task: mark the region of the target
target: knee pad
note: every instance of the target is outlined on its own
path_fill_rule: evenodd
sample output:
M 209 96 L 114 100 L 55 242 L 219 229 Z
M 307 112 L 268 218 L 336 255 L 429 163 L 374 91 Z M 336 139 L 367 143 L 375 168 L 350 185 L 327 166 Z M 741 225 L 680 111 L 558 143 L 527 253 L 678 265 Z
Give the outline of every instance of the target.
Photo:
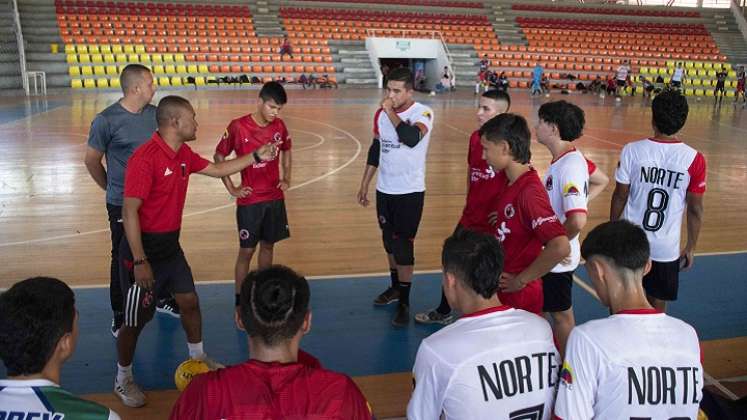
M 152 290 L 148 290 L 141 287 L 134 283 L 128 290 L 125 299 L 124 311 L 125 313 L 124 325 L 129 327 L 138 328 L 142 327 L 150 321 L 154 316 L 157 300 L 156 293 Z
M 393 246 L 392 253 L 397 264 L 406 266 L 410 265 L 414 265 L 414 244 L 412 239 L 394 235 L 392 243 Z

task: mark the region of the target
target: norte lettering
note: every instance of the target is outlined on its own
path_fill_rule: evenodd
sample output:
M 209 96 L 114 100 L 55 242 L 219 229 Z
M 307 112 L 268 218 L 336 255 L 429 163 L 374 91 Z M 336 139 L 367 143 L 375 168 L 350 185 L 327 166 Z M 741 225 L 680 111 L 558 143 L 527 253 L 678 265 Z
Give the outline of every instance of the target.
M 684 177 L 684 173 L 661 168 L 651 167 L 641 167 L 641 181 L 674 189 L 679 189 L 682 181 Z
M 521 356 L 488 365 L 477 365 L 477 371 L 483 393 L 484 401 L 489 401 L 491 395 L 497 400 L 516 395 L 555 386 L 558 365 L 554 361 L 556 354 L 551 352 L 533 353 L 531 357 Z
M 642 367 L 638 368 L 628 367 L 628 404 L 648 405 L 671 404 L 699 404 L 698 393 L 700 387 L 698 378 L 699 367 Z
M 51 413 L 47 412 L 43 413 L 39 412 L 6 411 L 0 410 L 0 420 L 63 420 L 65 416 L 63 413 Z

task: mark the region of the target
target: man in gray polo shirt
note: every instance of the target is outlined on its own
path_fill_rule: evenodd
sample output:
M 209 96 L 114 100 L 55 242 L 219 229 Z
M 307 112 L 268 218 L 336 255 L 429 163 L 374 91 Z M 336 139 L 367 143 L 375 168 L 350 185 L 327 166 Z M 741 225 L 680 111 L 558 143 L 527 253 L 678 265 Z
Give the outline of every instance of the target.
M 120 82 L 124 97 L 101 112 L 93 120 L 89 134 L 88 145 L 85 157 L 85 164 L 92 178 L 106 193 L 106 201 L 112 244 L 110 282 L 110 297 L 113 313 L 112 334 L 116 337 L 123 318 L 123 299 L 119 279 L 118 268 L 119 246 L 124 234 L 122 219 L 123 194 L 126 164 L 134 150 L 149 139 L 157 128 L 155 114 L 157 108 L 150 103 L 154 95 L 156 89 L 152 75 L 148 68 L 139 64 L 130 64 L 125 67 L 120 76 Z M 101 162 L 106 158 L 106 168 Z

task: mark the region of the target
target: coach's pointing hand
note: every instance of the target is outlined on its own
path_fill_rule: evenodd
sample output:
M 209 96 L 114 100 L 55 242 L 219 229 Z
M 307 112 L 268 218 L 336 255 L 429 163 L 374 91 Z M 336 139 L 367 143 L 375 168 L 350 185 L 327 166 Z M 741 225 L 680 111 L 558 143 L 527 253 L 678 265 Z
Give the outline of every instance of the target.
M 150 290 L 154 287 L 154 278 L 152 270 L 150 265 L 147 260 L 140 264 L 134 266 L 134 273 L 135 281 L 137 285 L 145 289 Z
M 256 150 L 257 155 L 259 156 L 262 161 L 267 161 L 273 159 L 276 155 L 276 148 L 274 144 L 265 144 Z

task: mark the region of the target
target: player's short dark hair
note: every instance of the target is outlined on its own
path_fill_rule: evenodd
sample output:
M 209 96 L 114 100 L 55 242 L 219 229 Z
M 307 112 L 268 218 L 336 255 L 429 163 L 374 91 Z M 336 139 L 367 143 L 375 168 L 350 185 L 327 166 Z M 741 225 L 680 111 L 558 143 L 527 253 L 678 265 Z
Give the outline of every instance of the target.
M 501 141 L 506 141 L 510 148 L 511 153 L 515 161 L 524 164 L 529 163 L 531 159 L 530 141 L 531 135 L 527 122 L 523 117 L 517 114 L 507 113 L 495 116 L 483 124 L 479 131 L 480 136 L 493 143 L 497 143 Z
M 150 69 L 144 65 L 140 64 L 132 63 L 134 64 L 128 64 L 122 71 L 119 77 L 120 82 L 120 86 L 122 90 L 125 94 L 137 83 L 142 80 L 144 74 L 150 73 Z
M 0 295 L 0 357 L 6 367 L 8 376 L 30 375 L 40 373 L 52 356 L 59 341 L 66 333 L 72 332 L 75 315 L 75 299 L 73 291 L 63 282 L 57 279 L 45 277 L 36 277 L 27 279 L 15 284 L 8 290 Z
M 460 229 L 444 241 L 442 253 L 442 266 L 444 272 L 452 274 L 476 293 L 485 299 L 489 299 L 498 291 L 500 275 L 503 271 L 504 255 L 500 242 L 493 236 L 464 229 Z
M 510 109 L 511 104 L 511 100 L 509 94 L 502 90 L 492 89 L 487 91 L 482 94 L 483 97 L 497 101 L 501 101 L 506 102 L 508 106 L 506 112 Z
M 186 99 L 176 95 L 171 95 L 164 97 L 159 101 L 156 111 L 156 119 L 159 127 L 164 126 L 172 119 L 177 117 L 181 109 L 190 109 L 192 104 Z
M 278 105 L 283 105 L 287 103 L 287 95 L 283 85 L 275 81 L 271 81 L 264 84 L 262 88 L 259 93 L 259 97 L 264 101 L 272 100 Z
M 406 89 L 413 89 L 413 76 L 409 68 L 405 67 L 400 67 L 390 71 L 387 75 L 387 81 L 397 81 L 404 82 Z
M 541 120 L 545 122 L 556 126 L 561 139 L 565 141 L 573 141 L 579 138 L 582 134 L 585 123 L 585 115 L 583 110 L 579 106 L 561 99 L 560 101 L 549 102 L 541 105 L 538 111 L 538 115 Z
M 306 279 L 287 267 L 279 265 L 274 265 L 269 268 L 250 272 L 246 277 L 241 289 L 240 298 L 240 316 L 246 330 L 250 337 L 258 337 L 266 344 L 271 346 L 291 338 L 300 330 L 309 308 L 310 290 Z
M 636 271 L 644 268 L 650 256 L 650 246 L 645 233 L 640 227 L 626 220 L 619 220 L 602 223 L 591 230 L 581 245 L 581 255 L 586 261 L 594 256 L 602 256 L 612 261 L 618 268 L 625 268 Z
M 686 97 L 676 90 L 667 90 L 657 95 L 652 102 L 652 115 L 653 123 L 659 132 L 665 135 L 672 135 L 678 132 L 685 124 L 688 116 L 689 108 Z

